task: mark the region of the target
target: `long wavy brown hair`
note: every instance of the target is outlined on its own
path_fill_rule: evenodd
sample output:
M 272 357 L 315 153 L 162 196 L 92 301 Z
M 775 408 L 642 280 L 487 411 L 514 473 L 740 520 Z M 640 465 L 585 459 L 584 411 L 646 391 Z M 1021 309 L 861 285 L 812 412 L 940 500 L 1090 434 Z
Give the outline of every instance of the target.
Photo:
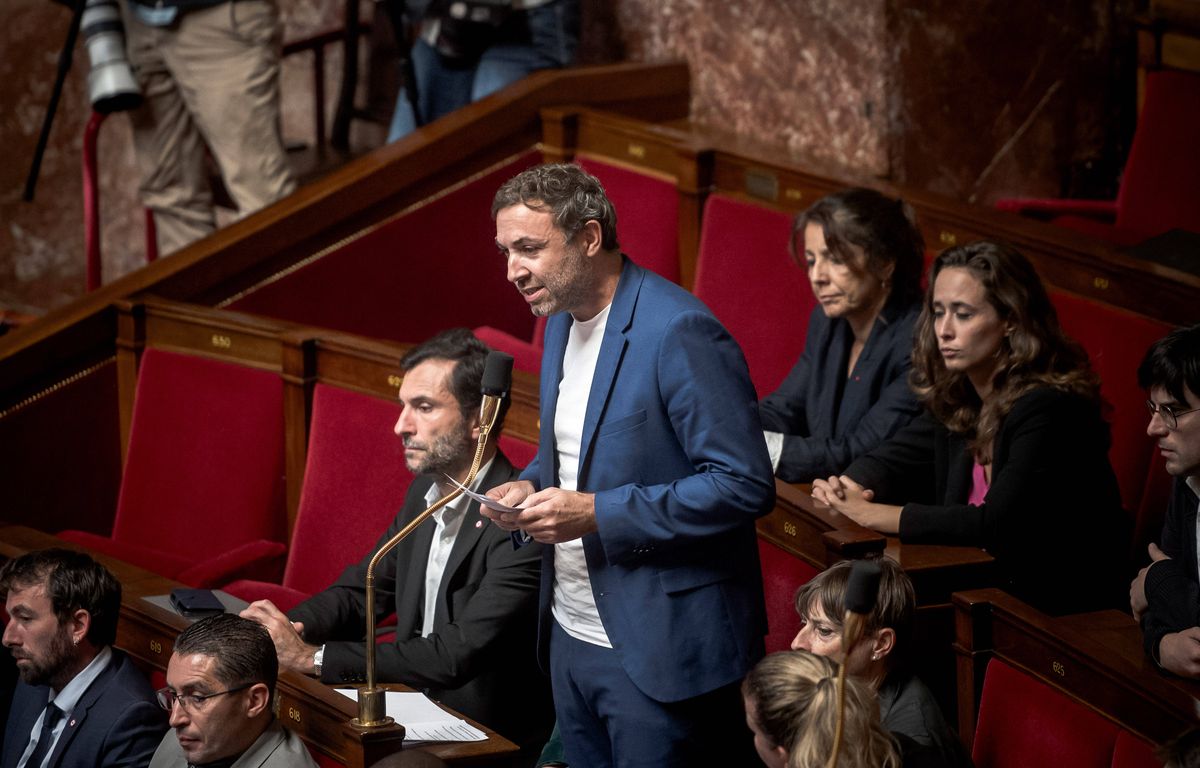
M 1099 403 L 1099 379 L 1091 369 L 1085 350 L 1063 332 L 1054 308 L 1037 273 L 1029 261 L 1013 247 L 1002 243 L 982 241 L 946 249 L 934 260 L 922 311 L 916 326 L 910 383 L 919 399 L 952 431 L 966 435 L 977 460 L 982 464 L 990 463 L 992 443 L 1002 423 L 1020 397 L 1039 386 L 1075 393 Z M 933 290 L 940 271 L 950 268 L 967 268 L 984 287 L 988 301 L 1011 331 L 1002 340 L 992 392 L 984 403 L 964 372 L 949 372 L 939 351 L 933 313 Z

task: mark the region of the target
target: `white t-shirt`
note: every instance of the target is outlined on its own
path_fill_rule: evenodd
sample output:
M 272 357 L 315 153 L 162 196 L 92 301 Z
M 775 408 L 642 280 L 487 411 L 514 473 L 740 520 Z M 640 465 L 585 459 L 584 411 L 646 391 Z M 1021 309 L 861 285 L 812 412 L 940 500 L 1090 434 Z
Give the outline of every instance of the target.
M 570 331 L 563 362 L 563 375 L 559 385 L 554 425 L 559 472 L 559 487 L 565 490 L 576 490 L 583 428 L 589 395 L 611 305 L 587 321 L 574 321 Z M 608 648 L 612 647 L 597 611 L 581 538 L 569 542 L 556 544 L 554 552 L 555 579 L 551 613 L 564 631 L 574 638 Z

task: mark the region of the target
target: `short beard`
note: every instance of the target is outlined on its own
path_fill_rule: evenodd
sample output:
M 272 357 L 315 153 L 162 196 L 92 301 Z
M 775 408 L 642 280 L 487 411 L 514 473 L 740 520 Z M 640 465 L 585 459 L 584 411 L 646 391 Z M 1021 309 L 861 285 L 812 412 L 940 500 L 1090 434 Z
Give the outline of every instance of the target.
M 459 427 L 434 439 L 431 444 L 424 446 L 425 454 L 416 462 L 406 462 L 407 468 L 414 474 L 449 475 L 453 477 L 463 469 L 465 462 L 473 458 L 473 454 L 467 454 L 468 458 L 464 459 L 466 447 L 470 441 L 470 432 L 466 418 Z
M 64 627 L 54 635 L 43 661 L 38 663 L 31 659 L 26 659 L 27 662 L 32 662 L 32 666 L 18 667 L 21 680 L 30 686 L 41 686 L 46 685 L 58 690 L 71 679 L 60 679 L 73 672 L 76 648 L 69 638 L 69 634 Z
M 584 303 L 592 286 L 595 265 L 574 242 L 568 241 L 565 246 L 567 257 L 552 279 L 544 279 L 543 284 L 547 293 L 547 300 L 541 304 L 530 308 L 535 317 L 544 317 L 564 311 L 574 311 Z

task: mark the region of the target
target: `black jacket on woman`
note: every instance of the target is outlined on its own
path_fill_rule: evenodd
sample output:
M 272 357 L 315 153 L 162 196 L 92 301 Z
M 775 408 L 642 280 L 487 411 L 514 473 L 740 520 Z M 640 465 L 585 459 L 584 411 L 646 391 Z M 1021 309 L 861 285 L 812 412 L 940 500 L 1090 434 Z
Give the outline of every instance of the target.
M 803 354 L 777 390 L 760 401 L 760 416 L 765 430 L 783 433 L 783 449 L 775 474 L 786 482 L 808 482 L 840 472 L 856 458 L 876 447 L 919 414 L 921 409 L 908 386 L 913 329 L 920 310 L 919 304 L 904 305 L 894 295 L 877 317 L 853 371 L 847 376 L 847 366 L 853 335 L 847 320 L 827 317 L 819 306 L 810 317 Z
M 1067 613 L 1119 606 L 1130 575 L 1126 566 L 1130 523 L 1122 508 L 1117 483 L 1108 459 L 1109 431 L 1097 404 L 1083 397 L 1044 386 L 1020 396 L 999 428 L 994 444 L 991 484 L 983 505 L 967 505 L 972 483 L 973 459 L 964 436 L 952 432 L 927 412 L 876 450 L 854 462 L 844 473 L 875 492 L 875 502 L 903 505 L 898 531 L 902 542 L 981 546 L 996 558 L 1004 588 L 1047 613 Z

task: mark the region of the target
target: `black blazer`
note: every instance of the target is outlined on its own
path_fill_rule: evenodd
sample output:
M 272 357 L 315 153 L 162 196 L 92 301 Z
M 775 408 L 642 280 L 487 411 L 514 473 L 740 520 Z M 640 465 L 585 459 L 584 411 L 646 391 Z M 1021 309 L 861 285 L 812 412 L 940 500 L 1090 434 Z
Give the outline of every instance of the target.
M 1172 559 L 1152 564 L 1145 579 L 1145 592 L 1149 607 L 1142 620 L 1145 647 L 1148 654 L 1157 661 L 1159 644 L 1164 635 L 1200 625 L 1200 587 L 1198 583 L 1196 525 L 1197 511 L 1200 500 L 1187 484 L 1184 478 L 1176 478 L 1161 537 L 1160 549 Z
M 920 407 L 908 386 L 913 330 L 920 308 L 917 304 L 906 306 L 890 301 L 877 318 L 850 378 L 846 371 L 853 335 L 846 320 L 827 318 L 819 306 L 811 312 L 803 354 L 778 389 L 760 402 L 760 414 L 764 430 L 784 433 L 783 450 L 775 475 L 788 482 L 804 482 L 838 473 L 859 456 L 877 447 L 920 413 Z
M 110 663 L 87 689 L 72 712 L 47 765 L 51 768 L 146 768 L 167 729 L 167 716 L 157 703 L 148 681 L 123 652 L 113 649 Z M 45 686 L 31 686 L 19 681 L 14 695 L 10 717 L 6 725 L 1 768 L 15 768 L 28 744 L 33 725 L 46 706 L 50 690 Z
M 904 505 L 899 527 L 901 542 L 980 546 L 996 557 L 1005 588 L 1046 612 L 1061 613 L 1120 606 L 1128 582 L 1127 553 L 1130 522 L 1121 505 L 1117 484 L 1108 459 L 1109 430 L 1096 405 L 1084 398 L 1046 387 L 1036 389 L 1019 398 L 998 431 L 993 452 L 992 480 L 984 505 L 967 505 L 971 487 L 973 460 L 962 435 L 953 433 L 926 412 L 881 447 L 854 462 L 844 473 L 876 493 L 876 502 Z
M 479 515 L 478 502 L 470 502 L 440 583 L 433 634 L 422 638 L 425 570 L 435 525 L 429 520 L 384 558 L 376 572 L 376 621 L 396 613 L 396 640 L 376 645 L 377 680 L 408 684 L 521 744 L 543 743 L 553 721 L 548 679 L 538 670 L 536 660 L 536 609 L 542 551 L 540 543 L 514 549 L 509 534 Z M 306 642 L 326 645 L 321 679 L 330 683 L 365 681 L 365 579 L 370 554 L 357 564 L 349 566 L 333 586 L 291 610 L 290 619 L 303 622 Z M 420 476 L 411 485 L 403 507 L 371 553 L 427 507 L 423 497 L 433 482 L 432 476 Z M 517 472 L 500 452 L 478 487 L 489 489 L 516 477 Z

